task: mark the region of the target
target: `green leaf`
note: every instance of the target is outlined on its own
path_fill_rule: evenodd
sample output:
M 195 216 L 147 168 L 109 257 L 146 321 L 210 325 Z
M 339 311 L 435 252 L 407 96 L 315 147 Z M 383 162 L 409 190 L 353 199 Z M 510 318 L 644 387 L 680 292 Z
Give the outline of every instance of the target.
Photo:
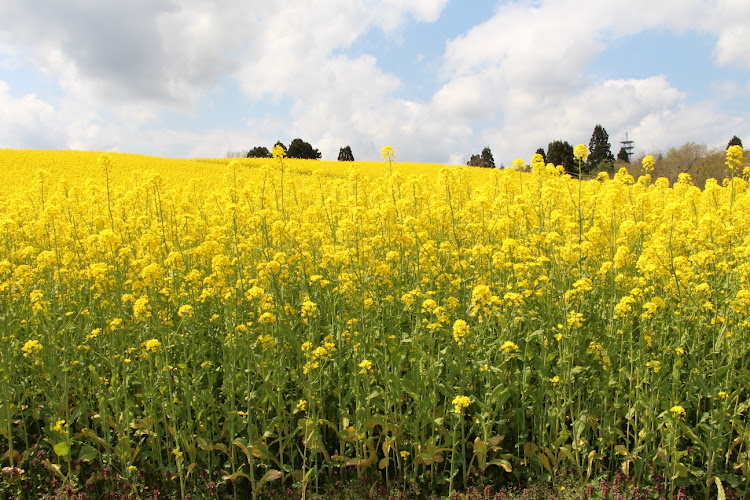
M 250 480 L 250 477 L 246 474 L 239 471 L 238 471 L 230 475 L 228 474 L 222 476 L 223 481 L 232 481 L 237 479 L 240 477 Z
M 487 463 L 487 467 L 491 466 L 492 465 L 498 466 L 505 470 L 507 473 L 511 473 L 513 469 L 509 461 L 505 459 L 497 459 L 491 461 Z
M 718 500 L 725 500 L 725 494 L 722 483 L 719 477 L 714 477 L 714 480 L 718 490 L 717 499 Z
M 689 477 L 688 476 L 688 471 L 687 467 L 683 464 L 678 462 L 675 467 L 675 471 L 671 478 L 673 480 L 679 478 Z
M 79 451 L 78 460 L 89 462 L 96 459 L 99 454 L 97 450 L 91 446 L 87 445 L 83 445 Z
M 278 480 L 282 477 L 282 473 L 278 470 L 274 469 L 269 469 L 263 476 L 259 482 L 259 486 L 267 482 Z
M 130 445 L 130 440 L 128 436 L 123 436 L 118 442 L 115 448 L 115 453 L 120 459 L 125 461 L 129 460 L 132 456 L 132 449 Z
M 564 458 L 568 459 L 570 462 L 575 463 L 575 459 L 569 447 L 567 446 L 562 446 L 559 448 L 560 462 Z
M 552 473 L 552 470 L 550 462 L 548 458 L 545 454 L 540 453 L 536 455 L 540 461 L 540 462 L 545 469 L 550 473 Z
M 534 339 L 543 335 L 544 331 L 545 330 L 540 329 L 528 334 L 526 337 L 526 342 L 529 342 Z
M 70 451 L 70 446 L 65 440 L 54 445 L 54 449 L 55 453 L 59 456 L 64 457 L 68 455 Z

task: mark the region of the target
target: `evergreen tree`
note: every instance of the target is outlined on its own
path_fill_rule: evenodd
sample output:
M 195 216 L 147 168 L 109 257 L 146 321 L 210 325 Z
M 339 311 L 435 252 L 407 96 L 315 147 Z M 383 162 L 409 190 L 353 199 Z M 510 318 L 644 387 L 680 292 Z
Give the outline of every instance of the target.
M 596 124 L 589 143 L 589 155 L 587 160 L 583 167 L 583 173 L 589 173 L 597 171 L 614 164 L 615 159 L 612 153 L 607 132 L 600 124 Z M 600 165 L 604 163 L 608 165 Z
M 619 152 L 618 151 L 617 159 L 625 162 L 630 163 L 629 156 L 627 150 L 623 147 L 622 146 Z
M 470 158 L 467 162 L 467 166 L 482 166 L 481 163 L 481 157 L 478 153 L 473 155 L 472 154 Z
M 287 148 L 279 139 L 274 145 L 274 147 L 278 146 L 282 146 L 281 147 L 285 153 L 288 153 Z
M 548 162 L 553 163 L 555 166 L 562 165 L 567 173 L 573 175 L 578 175 L 578 168 L 574 158 L 574 148 L 566 141 L 559 140 L 549 143 L 546 156 Z
M 494 158 L 491 151 L 490 147 L 485 147 L 480 154 L 472 155 L 470 159 L 467 163 L 468 166 L 476 166 L 488 168 L 495 168 Z
M 488 146 L 482 149 L 481 156 L 482 166 L 489 168 L 495 168 L 494 158 L 492 154 L 491 150 Z
M 728 150 L 731 146 L 736 145 L 740 145 L 738 146 L 743 147 L 742 142 L 735 134 L 729 142 L 726 148 Z
M 543 158 L 544 162 L 547 163 L 547 159 L 546 154 L 543 148 L 542 149 L 541 147 L 537 149 L 535 153 L 538 154 L 540 154 Z
M 296 138 L 291 142 L 286 154 L 289 158 L 308 159 L 321 159 L 321 154 L 319 150 L 313 148 L 311 144 L 306 142 L 299 138 Z
M 340 148 L 340 151 L 338 157 L 338 161 L 354 161 L 354 157 L 350 146 L 348 144 L 347 146 Z
M 272 156 L 271 152 L 264 146 L 257 146 L 250 150 L 247 154 L 247 158 L 271 158 Z

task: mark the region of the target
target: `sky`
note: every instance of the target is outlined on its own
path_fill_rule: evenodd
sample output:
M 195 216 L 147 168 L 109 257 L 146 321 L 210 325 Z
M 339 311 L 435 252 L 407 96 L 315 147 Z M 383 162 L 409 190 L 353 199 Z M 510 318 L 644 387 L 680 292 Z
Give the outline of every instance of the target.
M 301 138 L 320 150 L 324 160 L 336 160 L 340 148 L 349 144 L 357 161 L 379 160 L 383 145 L 392 145 L 399 161 L 460 164 L 489 145 L 498 165 L 529 157 L 555 140 L 588 144 L 596 124 L 605 127 L 615 156 L 625 136 L 634 141 L 636 155 L 663 152 L 691 141 L 723 149 L 734 134 L 750 146 L 750 3 L 746 0 L 290 0 L 3 0 L 0 4 L 0 148 L 115 151 L 177 158 L 222 157 L 229 153 Z

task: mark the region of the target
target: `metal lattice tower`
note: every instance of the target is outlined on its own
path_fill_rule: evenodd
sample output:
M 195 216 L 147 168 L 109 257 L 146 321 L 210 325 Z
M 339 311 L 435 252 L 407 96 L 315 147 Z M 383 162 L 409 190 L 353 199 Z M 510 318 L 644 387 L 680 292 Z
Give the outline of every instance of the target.
M 626 131 L 626 135 L 625 140 L 621 141 L 620 142 L 621 146 L 626 152 L 628 156 L 628 161 L 630 161 L 633 154 L 634 145 L 633 147 L 633 145 L 634 141 L 628 139 L 628 134 Z

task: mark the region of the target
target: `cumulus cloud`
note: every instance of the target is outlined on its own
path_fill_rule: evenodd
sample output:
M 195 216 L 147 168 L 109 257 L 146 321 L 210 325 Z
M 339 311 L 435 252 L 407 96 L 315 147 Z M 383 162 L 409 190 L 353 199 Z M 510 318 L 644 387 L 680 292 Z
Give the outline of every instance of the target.
M 384 73 L 370 54 L 345 57 L 340 52 L 371 30 L 381 30 L 389 36 L 407 22 L 431 22 L 437 19 L 448 0 L 363 0 L 343 1 L 281 0 L 269 8 L 267 2 L 228 0 L 219 7 L 196 0 L 140 0 L 114 4 L 84 0 L 62 3 L 37 0 L 9 0 L 0 6 L 0 19 L 15 21 L 0 24 L 0 48 L 6 55 L 24 58 L 59 85 L 66 101 L 77 103 L 66 108 L 84 106 L 99 119 L 106 115 L 111 118 L 109 144 L 121 144 L 120 138 L 139 126 L 147 126 L 163 109 L 188 113 L 195 111 L 198 102 L 228 78 L 236 80 L 250 102 L 292 100 L 290 133 L 322 139 L 332 133 L 323 131 L 326 124 L 351 132 L 329 140 L 332 145 L 351 134 L 352 128 L 362 134 L 375 132 L 364 121 L 399 103 L 395 91 L 402 85 L 397 76 Z M 87 142 L 79 128 L 76 140 L 70 139 L 60 148 Z M 104 143 L 89 132 L 90 147 L 103 147 Z M 64 110 L 59 105 L 55 111 L 62 121 Z M 155 115 L 131 110 L 153 109 Z
M 606 2 L 562 0 L 522 1 L 500 4 L 493 17 L 447 42 L 442 73 L 445 82 L 432 99 L 436 107 L 456 117 L 475 122 L 494 117 L 494 122 L 476 130 L 475 150 L 483 144 L 492 144 L 501 158 L 529 155 L 552 140 L 559 139 L 588 143 L 594 124 L 601 123 L 608 127 L 611 145 L 616 149 L 618 137 L 626 132 L 641 137 L 651 148 L 663 144 L 680 144 L 694 135 L 698 125 L 704 140 L 711 141 L 725 133 L 728 125 L 742 123 L 742 119 L 717 111 L 720 103 L 707 101 L 688 104 L 686 93 L 672 86 L 665 75 L 654 75 L 639 79 L 591 80 L 588 73 L 592 61 L 614 41 L 652 29 L 666 30 L 679 34 L 689 30 L 717 33 L 716 59 L 719 64 L 732 60 L 733 65 L 741 65 L 746 54 L 739 55 L 744 27 L 737 16 L 749 7 L 734 0 L 725 0 L 720 10 L 713 1 L 691 0 L 679 3 L 636 0 Z M 678 126 L 666 127 L 668 119 L 683 120 Z M 711 119 L 698 119 L 703 114 L 710 114 Z
M 412 23 L 431 23 L 440 18 L 449 0 L 280 0 L 271 6 L 259 0 L 224 0 L 219 8 L 199 0 L 135 0 L 128 2 L 9 0 L 0 3 L 0 71 L 29 64 L 60 88 L 61 98 L 52 98 L 0 85 L 0 106 L 8 110 L 2 146 L 117 149 L 175 156 L 209 156 L 300 136 L 322 150 L 325 159 L 335 159 L 341 146 L 350 144 L 357 158 L 378 158 L 383 143 L 395 146 L 401 160 L 456 162 L 490 144 L 497 161 L 529 154 L 555 138 L 586 143 L 596 122 L 607 126 L 612 143 L 626 131 L 649 139 L 655 145 L 681 143 L 699 123 L 707 138 L 723 136 L 728 127 L 747 128 L 747 121 L 720 110 L 720 100 L 693 102 L 664 75 L 648 75 L 638 79 L 591 79 L 590 65 L 612 43 L 654 28 L 679 34 L 694 30 L 715 36 L 714 64 L 735 68 L 750 67 L 750 32 L 743 22 L 750 14 L 750 4 L 741 0 L 684 0 L 678 3 L 647 0 L 524 0 L 499 2 L 490 17 L 448 41 L 439 61 L 432 61 L 435 92 L 417 98 L 404 99 L 409 93 L 400 74 L 386 71 L 376 55 L 356 46 L 368 34 L 379 31 L 388 42 L 397 44 Z M 240 91 L 236 102 L 245 118 L 221 131 L 217 125 L 198 127 L 209 100 L 229 84 Z M 176 114 L 196 122 L 190 131 L 164 117 Z M 669 119 L 683 120 L 670 128 Z
M 206 9 L 203 3 L 166 0 L 135 0 L 127 2 L 99 2 L 88 0 L 66 2 L 7 0 L 0 8 L 0 17 L 9 21 L 0 29 L 0 35 L 7 44 L 11 41 L 42 71 L 59 82 L 69 92 L 105 102 L 116 101 L 144 101 L 159 105 L 185 105 L 201 90 L 212 85 L 226 72 L 232 70 L 237 62 L 225 55 L 241 43 L 226 28 L 228 22 L 244 13 L 239 8 Z
M 578 93 L 563 100 L 545 100 L 538 102 L 530 95 L 510 99 L 506 105 L 502 127 L 485 129 L 483 136 L 486 142 L 498 145 L 498 151 L 515 151 L 517 156 L 529 156 L 540 147 L 546 148 L 550 141 L 560 139 L 569 141 L 574 145 L 578 143 L 588 143 L 595 124 L 605 121 L 614 150 L 619 136 L 629 131 L 642 137 L 647 137 L 648 123 L 641 125 L 642 121 L 656 114 L 660 114 L 680 106 L 686 95 L 671 86 L 663 75 L 644 79 L 610 80 L 586 87 Z M 661 139 L 674 139 L 676 134 L 671 137 L 661 137 Z M 515 93 L 523 92 L 515 89 Z
M 55 147 L 60 124 L 56 123 L 56 113 L 54 107 L 33 94 L 29 94 L 18 97 L 11 95 L 10 84 L 0 79 L 0 107 L 3 111 L 3 118 L 0 122 L 0 135 L 7 144 L 22 144 L 29 148 L 39 149 Z

